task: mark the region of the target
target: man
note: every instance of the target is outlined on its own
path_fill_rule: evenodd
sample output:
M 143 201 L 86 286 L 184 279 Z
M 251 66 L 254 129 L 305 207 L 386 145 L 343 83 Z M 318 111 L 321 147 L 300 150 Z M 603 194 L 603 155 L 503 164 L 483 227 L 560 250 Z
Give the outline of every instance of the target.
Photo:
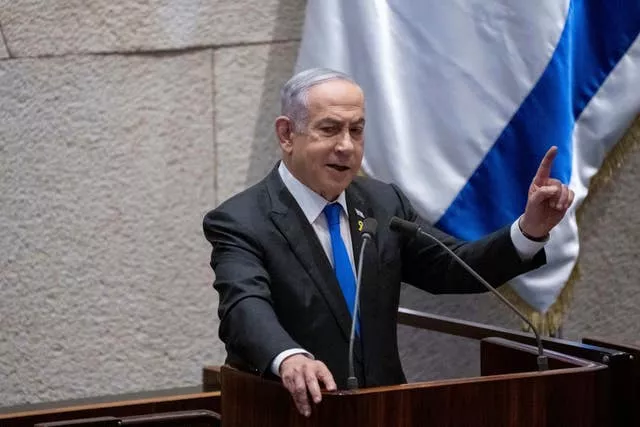
M 213 246 L 211 264 L 216 274 L 215 287 L 219 293 L 220 336 L 228 350 L 228 363 L 264 374 L 280 376 L 302 415 L 310 415 L 309 394 L 314 403 L 321 401 L 320 382 L 329 390 L 345 386 L 348 367 L 348 342 L 354 302 L 355 272 L 362 240 L 359 226 L 365 218 L 375 218 L 379 225 L 373 244 L 365 250 L 355 351 L 356 374 L 362 387 L 405 383 L 397 348 L 396 323 L 401 281 L 434 293 L 458 293 L 485 292 L 484 288 L 435 244 L 409 239 L 390 231 L 387 226 L 392 215 L 419 223 L 438 237 L 491 283 L 499 285 L 546 262 L 543 247 L 550 230 L 558 223 L 573 200 L 573 192 L 549 175 L 556 148 L 550 148 L 531 184 L 526 209 L 518 221 L 478 241 L 465 243 L 434 229 L 419 218 L 402 192 L 396 186 L 357 176 L 363 158 L 365 117 L 363 92 L 348 75 L 320 68 L 297 73 L 282 89 L 282 115 L 275 120 L 275 130 L 282 152 L 282 160 L 262 182 L 231 198 L 204 217 L 204 233 Z

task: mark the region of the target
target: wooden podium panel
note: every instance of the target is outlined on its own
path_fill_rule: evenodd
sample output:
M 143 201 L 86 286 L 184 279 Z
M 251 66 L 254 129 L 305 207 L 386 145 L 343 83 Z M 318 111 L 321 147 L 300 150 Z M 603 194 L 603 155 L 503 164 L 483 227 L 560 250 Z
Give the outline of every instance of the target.
M 313 408 L 311 417 L 307 418 L 299 415 L 288 392 L 278 383 L 227 367 L 222 367 L 222 419 L 225 427 L 344 426 L 393 426 L 402 427 L 425 426 L 483 426 L 543 427 L 552 426 L 597 427 L 608 426 L 609 410 L 606 399 L 602 400 L 600 394 L 608 379 L 606 366 L 549 352 L 550 364 L 564 367 L 544 372 L 521 372 L 462 379 L 426 382 L 387 387 L 379 387 L 350 391 L 325 392 L 321 403 Z M 495 339 L 483 343 L 484 358 L 496 358 L 486 369 L 509 371 L 498 360 L 523 359 L 517 363 L 523 365 L 535 360 L 535 347 Z
M 618 350 L 630 355 L 632 367 L 629 374 L 613 383 L 612 386 L 616 391 L 616 398 L 623 401 L 620 403 L 631 409 L 623 415 L 627 418 L 619 424 L 621 425 L 632 426 L 640 426 L 640 343 L 636 346 L 628 344 L 622 344 L 606 338 L 586 337 L 581 340 L 585 344 Z
M 611 425 L 617 427 L 640 426 L 640 385 L 634 387 L 632 383 L 640 384 L 640 355 L 634 356 L 633 347 L 614 344 L 607 340 L 583 339 L 582 343 L 563 339 L 542 337 L 542 342 L 545 349 L 607 365 L 610 379 L 607 393 L 602 397 L 609 402 L 612 420 Z M 532 333 L 527 333 L 510 329 L 421 312 L 404 308 L 399 308 L 398 323 L 409 326 L 477 340 L 493 337 L 499 337 L 526 344 L 535 345 L 535 339 Z

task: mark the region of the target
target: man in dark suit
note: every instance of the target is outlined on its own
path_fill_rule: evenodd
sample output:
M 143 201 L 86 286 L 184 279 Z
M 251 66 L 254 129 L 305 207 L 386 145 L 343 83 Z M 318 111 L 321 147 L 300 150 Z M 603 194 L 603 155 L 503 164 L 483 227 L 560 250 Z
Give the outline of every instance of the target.
M 282 115 L 276 119 L 275 129 L 282 151 L 282 161 L 258 184 L 224 202 L 204 218 L 204 233 L 213 246 L 211 263 L 216 275 L 214 286 L 219 293 L 220 338 L 226 343 L 228 363 L 264 374 L 280 376 L 302 414 L 310 415 L 309 395 L 316 404 L 321 398 L 319 382 L 330 390 L 345 386 L 347 376 L 349 332 L 353 314 L 355 275 L 362 240 L 360 229 L 365 218 L 375 218 L 380 225 L 372 245 L 365 250 L 355 351 L 356 374 L 362 387 L 405 383 L 397 348 L 396 325 L 401 281 L 433 293 L 461 293 L 484 292 L 484 288 L 436 244 L 406 238 L 386 228 L 392 215 L 419 223 L 446 244 L 491 283 L 499 284 L 545 263 L 544 245 L 550 230 L 560 221 L 573 199 L 573 193 L 559 181 L 548 177 L 556 148 L 550 148 L 532 182 L 525 212 L 516 222 L 476 242 L 461 242 L 433 228 L 420 219 L 399 188 L 371 179 L 356 176 L 363 158 L 364 94 L 349 76 L 329 70 L 313 69 L 295 75 L 282 89 Z

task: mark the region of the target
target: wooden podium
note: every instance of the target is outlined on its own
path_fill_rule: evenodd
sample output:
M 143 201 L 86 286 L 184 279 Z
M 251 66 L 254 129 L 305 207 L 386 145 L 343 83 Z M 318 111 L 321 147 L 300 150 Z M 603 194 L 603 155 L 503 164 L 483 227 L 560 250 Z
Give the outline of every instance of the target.
M 202 386 L 150 393 L 30 405 L 0 409 L 0 426 L 32 426 L 36 423 L 103 417 L 124 417 L 162 412 L 204 409 L 221 413 L 224 427 L 241 426 L 447 426 L 555 426 L 564 427 L 583 426 L 628 427 L 640 425 L 640 348 L 613 342 L 609 339 L 585 338 L 580 342 L 549 338 L 542 339 L 551 370 L 537 373 L 535 340 L 532 335 L 508 329 L 423 313 L 401 308 L 398 323 L 480 341 L 480 377 L 425 382 L 389 387 L 323 393 L 323 403 L 315 407 L 309 420 L 298 414 L 287 391 L 278 382 L 270 381 L 229 368 L 204 367 Z
M 222 396 L 221 410 L 224 427 L 345 426 L 391 426 L 398 427 L 421 426 L 492 426 L 534 427 L 553 426 L 609 426 L 611 418 L 609 400 L 604 395 L 608 389 L 609 376 L 605 365 L 551 351 L 546 352 L 550 368 L 546 373 L 536 371 L 536 347 L 499 338 L 489 338 L 481 341 L 481 377 L 426 382 L 386 387 L 369 388 L 352 391 L 324 392 L 322 402 L 314 406 L 309 419 L 299 415 L 288 392 L 279 383 L 227 367 L 221 368 Z

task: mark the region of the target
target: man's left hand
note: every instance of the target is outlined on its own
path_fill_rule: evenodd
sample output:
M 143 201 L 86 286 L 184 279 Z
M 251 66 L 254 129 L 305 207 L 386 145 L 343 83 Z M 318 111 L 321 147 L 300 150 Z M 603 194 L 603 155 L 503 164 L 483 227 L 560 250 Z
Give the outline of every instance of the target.
M 551 167 L 558 150 L 554 145 L 546 153 L 529 188 L 526 209 L 520 220 L 519 225 L 524 234 L 534 238 L 543 238 L 561 221 L 574 199 L 574 192 L 560 181 L 550 177 Z

